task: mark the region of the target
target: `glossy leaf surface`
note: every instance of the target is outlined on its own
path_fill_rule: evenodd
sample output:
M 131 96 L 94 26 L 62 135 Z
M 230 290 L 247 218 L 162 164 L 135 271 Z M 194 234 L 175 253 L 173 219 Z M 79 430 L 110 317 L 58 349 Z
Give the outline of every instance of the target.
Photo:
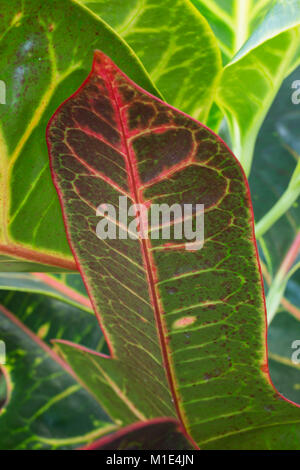
M 264 119 L 284 79 L 299 63 L 300 32 L 299 28 L 300 20 L 300 4 L 298 0 L 276 2 L 237 56 L 225 67 L 217 94 L 217 102 L 224 112 L 226 116 L 231 130 L 232 148 L 240 159 L 247 174 L 250 172 L 252 157 L 257 136 Z
M 293 83 L 298 79 L 300 72 L 299 66 L 283 83 L 260 131 L 255 149 L 253 171 L 249 181 L 253 202 L 255 219 L 258 223 L 280 198 L 288 186 L 290 178 L 294 171 L 300 154 L 300 138 L 299 134 L 300 106 L 292 103 L 292 95 L 295 91 L 292 87 Z M 267 231 L 263 237 L 265 244 L 264 256 L 270 275 L 274 276 L 293 241 L 297 235 L 300 225 L 299 200 Z M 297 306 L 300 306 L 300 298 Z
M 244 44 L 257 27 L 261 22 L 267 10 L 274 4 L 273 0 L 198 0 L 192 0 L 193 4 L 208 21 L 218 40 L 220 49 L 221 49 L 225 63 L 229 62 Z
M 108 1 L 104 0 L 80 0 L 80 3 L 84 4 L 108 23 L 130 45 L 142 62 L 165 101 L 205 123 L 214 98 L 221 69 L 221 57 L 216 39 L 205 19 L 193 6 L 189 0 L 120 0 Z
M 55 338 L 73 341 L 100 352 L 105 342 L 96 318 L 92 313 L 83 310 L 80 306 L 70 305 L 65 300 L 51 297 L 37 293 L 0 290 L 0 303 L 13 313 L 26 327 L 51 347 L 51 340 Z
M 76 90 L 90 69 L 92 55 L 95 48 L 100 48 L 110 54 L 131 77 L 151 92 L 158 94 L 143 67 L 127 44 L 100 19 L 74 1 L 68 0 L 55 0 L 48 2 L 41 0 L 13 0 L 9 2 L 0 0 L 1 19 L 0 28 L 0 79 L 6 84 L 6 104 L 0 104 L 0 156 L 1 180 L 0 237 L 1 271 L 8 270 L 50 271 L 52 265 L 63 270 L 77 270 L 67 243 L 57 196 L 51 182 L 45 139 L 45 130 L 47 122 L 60 103 Z M 21 260 L 29 260 L 30 264 Z
M 0 449 L 70 449 L 94 440 L 99 436 L 112 431 L 116 427 L 101 409 L 95 400 L 69 373 L 67 365 L 37 336 L 5 308 L 1 304 L 0 309 L 0 337 L 5 338 L 6 350 L 6 364 L 1 366 L 7 385 L 7 401 L 1 410 L 0 419 Z

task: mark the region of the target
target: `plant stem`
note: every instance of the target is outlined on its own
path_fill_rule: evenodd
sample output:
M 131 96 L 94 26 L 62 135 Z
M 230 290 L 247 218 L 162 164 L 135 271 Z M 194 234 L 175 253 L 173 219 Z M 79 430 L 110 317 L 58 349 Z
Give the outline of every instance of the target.
M 289 271 L 297 257 L 300 251 L 300 233 L 299 231 L 293 242 L 278 271 L 278 275 L 279 275 L 283 278 Z
M 250 135 L 248 140 L 247 138 L 245 142 L 242 149 L 241 147 L 239 151 L 240 153 L 240 162 L 243 167 L 244 170 L 247 178 L 249 179 L 250 173 L 251 171 L 254 154 L 255 142 L 257 141 L 251 136 Z
M 270 288 L 266 301 L 267 312 L 268 318 L 268 324 L 270 324 L 274 317 L 281 302 L 287 283 L 290 278 L 296 271 L 300 266 L 300 262 L 293 267 L 292 266 L 298 255 L 300 251 L 300 231 L 293 242 L 278 271 Z
M 299 160 L 293 174 L 288 187 L 277 202 L 272 208 L 256 225 L 255 233 L 257 238 L 262 237 L 279 218 L 295 203 L 300 194 L 300 160 Z
M 281 303 L 282 307 L 292 315 L 298 320 L 300 321 L 300 309 L 289 301 L 284 297 L 281 298 Z M 262 260 L 260 260 L 260 263 L 263 276 L 269 286 L 270 286 L 272 282 L 272 278 L 266 266 Z

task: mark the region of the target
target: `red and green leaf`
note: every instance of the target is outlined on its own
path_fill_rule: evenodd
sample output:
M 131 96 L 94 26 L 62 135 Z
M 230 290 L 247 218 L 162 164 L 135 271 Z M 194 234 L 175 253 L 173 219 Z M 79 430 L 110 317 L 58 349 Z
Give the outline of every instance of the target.
M 201 448 L 299 448 L 300 428 L 300 410 L 285 401 L 273 390 L 268 374 L 265 339 L 265 312 L 261 279 L 253 230 L 253 217 L 247 182 L 239 164 L 227 147 L 216 135 L 196 121 L 146 92 L 134 83 L 103 53 L 96 52 L 92 72 L 79 90 L 59 108 L 49 123 L 47 135 L 53 178 L 61 203 L 68 239 L 97 315 L 110 345 L 111 357 L 106 357 L 69 343 L 59 343 L 59 347 L 67 361 L 103 404 L 108 413 L 124 425 L 132 423 L 138 418 L 145 421 L 158 416 L 178 416 L 187 431 Z M 127 195 L 132 203 L 205 204 L 205 242 L 201 251 L 189 251 L 173 240 L 166 244 L 164 240 L 99 240 L 96 235 L 96 209 L 102 202 L 117 205 L 119 195 Z M 115 407 L 119 400 L 120 410 Z

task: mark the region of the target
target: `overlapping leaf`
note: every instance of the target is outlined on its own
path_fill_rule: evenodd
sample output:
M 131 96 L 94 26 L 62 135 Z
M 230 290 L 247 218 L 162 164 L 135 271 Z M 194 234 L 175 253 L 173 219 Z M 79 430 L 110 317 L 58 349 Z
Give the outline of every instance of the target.
M 250 172 L 253 153 L 257 135 L 264 119 L 284 79 L 299 63 L 300 33 L 300 0 L 287 0 L 274 3 L 273 7 L 239 53 L 225 68 L 221 80 L 217 98 L 217 102 L 225 114 L 227 118 L 231 132 L 232 144 L 233 149 L 242 163 L 248 176 Z
M 76 273 L 49 274 L 41 273 L 9 273 L 5 272 L 0 274 L 0 290 L 11 290 L 16 291 L 38 293 L 58 299 L 75 306 L 88 312 L 92 312 L 92 307 L 82 280 L 80 274 Z
M 284 82 L 268 114 L 259 134 L 255 151 L 253 171 L 249 181 L 252 194 L 255 218 L 256 222 L 260 221 L 265 214 L 269 211 L 280 198 L 288 186 L 292 174 L 295 169 L 300 153 L 300 139 L 298 130 L 300 119 L 300 105 L 292 104 L 293 83 L 300 75 L 300 67 L 284 81 Z M 265 244 L 265 259 L 268 265 L 269 273 L 274 276 L 293 241 L 300 226 L 300 217 L 299 208 L 296 203 L 268 231 L 263 237 Z
M 0 449 L 67 449 L 74 448 L 94 440 L 100 436 L 116 429 L 116 425 L 112 422 L 92 396 L 70 374 L 68 368 L 50 348 L 2 305 L 0 309 L 0 338 L 5 339 L 7 357 L 5 365 L 1 366 L 7 385 L 7 401 L 0 413 Z
M 250 186 L 253 196 L 254 213 L 257 223 L 269 211 L 282 195 L 288 186 L 291 175 L 295 169 L 300 151 L 300 143 L 298 130 L 300 118 L 300 106 L 292 103 L 291 96 L 294 91 L 292 85 L 299 75 L 299 68 L 285 80 L 260 131 L 255 152 L 253 170 L 250 180 Z M 296 386 L 300 381 L 300 371 L 291 361 L 293 351 L 291 347 L 293 341 L 298 339 L 300 333 L 299 328 L 300 310 L 300 271 L 288 281 L 285 296 L 291 304 L 287 306 L 284 300 L 284 306 L 279 309 L 279 319 L 275 317 L 268 329 L 269 340 L 270 374 L 279 391 L 295 402 L 300 403 L 300 393 Z M 296 236 L 300 226 L 299 202 L 293 205 L 265 234 L 261 242 L 262 254 L 271 283 Z
M 64 339 L 77 342 L 85 346 L 101 352 L 105 342 L 96 318 L 93 314 L 82 309 L 82 307 L 71 305 L 63 299 L 59 299 L 36 293 L 24 292 L 19 292 L 11 290 L 0 290 L 0 304 L 5 305 L 29 330 L 33 332 L 41 339 L 49 345 L 52 339 Z
M 215 135 L 195 121 L 149 95 L 132 82 L 103 54 L 97 52 L 90 78 L 72 99 L 67 101 L 53 117 L 48 129 L 48 141 L 55 184 L 59 194 L 70 241 L 96 310 L 110 343 L 112 358 L 107 358 L 68 343 L 58 343 L 63 355 L 94 393 L 106 397 L 105 409 L 109 409 L 108 392 L 109 387 L 131 413 L 149 419 L 155 415 L 173 413 L 171 399 L 167 392 L 168 385 L 177 414 L 200 448 L 299 448 L 300 410 L 281 399 L 270 384 L 267 372 L 264 338 L 265 328 L 263 297 L 254 244 L 251 208 L 245 178 L 238 164 L 227 148 Z M 126 194 L 132 202 L 160 203 L 205 203 L 205 244 L 201 251 L 188 251 L 173 240 L 166 245 L 164 240 L 99 240 L 96 236 L 96 209 L 99 204 L 109 202 L 117 206 L 118 196 Z M 122 408 L 123 423 L 135 419 Z
M 132 48 L 140 59 L 164 98 L 167 102 L 205 123 L 215 95 L 216 88 L 221 70 L 221 57 L 216 39 L 205 19 L 193 6 L 189 0 L 116 0 L 109 2 L 105 0 L 80 0 L 80 3 L 84 4 L 108 23 Z
M 223 54 L 224 62 L 228 63 L 244 44 L 255 30 L 262 20 L 267 10 L 274 4 L 274 0 L 208 0 L 191 0 L 195 6 L 208 21 L 218 40 L 220 48 Z
M 129 47 L 100 19 L 74 1 L 68 0 L 55 0 L 48 2 L 41 0 L 13 0 L 9 2 L 0 0 L 1 15 L 0 32 L 0 80 L 6 84 L 6 104 L 0 104 L 0 166 L 1 181 L 0 240 L 1 270 L 17 271 L 21 270 L 38 271 L 43 269 L 36 263 L 42 263 L 45 271 L 51 271 L 51 265 L 64 270 L 69 269 L 77 270 L 67 243 L 57 197 L 52 186 L 44 137 L 47 122 L 61 101 L 74 92 L 87 74 L 90 67 L 90 58 L 97 47 L 109 53 L 128 73 L 134 79 L 151 92 L 157 93 L 142 65 Z

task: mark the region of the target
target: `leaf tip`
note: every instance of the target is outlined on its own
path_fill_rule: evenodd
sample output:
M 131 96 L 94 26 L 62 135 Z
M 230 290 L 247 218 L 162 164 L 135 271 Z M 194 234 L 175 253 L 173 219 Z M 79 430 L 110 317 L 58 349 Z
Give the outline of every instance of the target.
M 95 72 L 99 73 L 100 72 L 104 69 L 112 68 L 116 68 L 115 64 L 103 51 L 99 50 L 95 50 L 94 53 L 92 70 Z

